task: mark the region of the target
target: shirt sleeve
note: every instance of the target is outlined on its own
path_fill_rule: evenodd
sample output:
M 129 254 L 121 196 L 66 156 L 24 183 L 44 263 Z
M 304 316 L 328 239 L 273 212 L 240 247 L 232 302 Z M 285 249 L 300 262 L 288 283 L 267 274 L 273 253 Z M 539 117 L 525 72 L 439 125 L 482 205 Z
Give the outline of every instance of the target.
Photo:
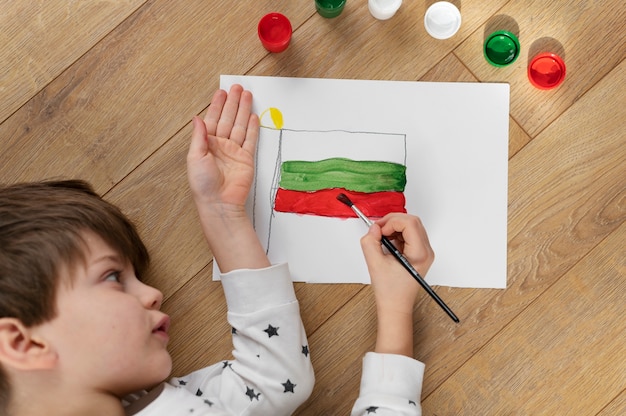
M 421 408 L 420 401 L 423 377 L 425 367 L 423 363 L 405 356 L 392 354 L 381 354 L 368 352 L 363 359 L 363 366 L 360 390 L 359 396 L 353 407 L 351 415 L 356 416 L 367 415 L 371 416 L 392 415 L 406 415 L 417 416 L 421 415 Z
M 309 353 L 309 348 L 290 274 L 286 263 L 257 270 L 235 270 L 221 276 L 228 308 L 228 320 L 232 328 L 233 352 L 234 360 L 228 360 L 195 372 L 184 377 L 174 378 L 169 382 L 173 387 L 185 389 L 199 398 L 214 412 L 236 415 L 290 415 L 310 396 L 314 383 L 314 376 Z

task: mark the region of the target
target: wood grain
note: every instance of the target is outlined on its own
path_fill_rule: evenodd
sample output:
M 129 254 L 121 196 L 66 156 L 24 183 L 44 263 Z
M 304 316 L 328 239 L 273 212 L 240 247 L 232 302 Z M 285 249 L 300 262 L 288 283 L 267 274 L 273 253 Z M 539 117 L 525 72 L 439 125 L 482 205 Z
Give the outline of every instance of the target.
M 4 120 L 36 94 L 82 55 L 88 51 L 119 24 L 129 17 L 134 11 L 146 2 L 145 0 L 102 1 L 94 2 L 70 2 L 58 0 L 46 1 L 23 1 L 1 0 L 0 5 L 0 43 L 2 47 L 0 51 L 0 93 L 3 99 L 0 104 L 0 122 Z
M 601 411 L 598 414 L 598 416 L 608 416 L 621 415 L 626 414 L 626 390 L 622 390 L 622 392 Z
M 626 381 L 626 349 L 623 293 L 626 289 L 626 247 L 626 223 L 610 235 L 588 255 L 526 309 L 523 314 L 515 319 L 423 402 L 424 413 L 469 415 L 484 414 L 595 414 L 601 411 L 604 404 L 620 393 Z M 609 325 L 597 325 L 604 321 Z M 555 307 L 555 302 L 563 305 Z
M 3 180 L 13 182 L 52 176 L 78 176 L 91 180 L 98 191 L 105 192 L 121 180 L 169 139 L 196 114 L 209 104 L 213 89 L 218 87 L 220 73 L 242 73 L 267 54 L 258 41 L 255 30 L 241 31 L 239 25 L 255 28 L 258 13 L 249 13 L 246 3 L 236 2 L 226 9 L 216 2 L 198 1 L 174 2 L 163 0 L 148 3 L 114 29 L 111 33 L 4 122 L 0 126 Z M 296 27 L 311 14 L 302 9 L 301 2 L 291 4 L 287 9 Z M 207 24 L 208 17 L 217 24 Z M 260 4 L 259 11 L 269 6 Z

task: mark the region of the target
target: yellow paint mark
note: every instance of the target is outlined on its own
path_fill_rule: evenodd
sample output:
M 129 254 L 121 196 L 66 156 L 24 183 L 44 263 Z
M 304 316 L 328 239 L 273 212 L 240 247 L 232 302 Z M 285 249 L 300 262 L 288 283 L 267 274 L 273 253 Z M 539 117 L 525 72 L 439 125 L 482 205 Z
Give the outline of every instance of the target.
M 262 112 L 259 118 L 262 126 L 267 127 L 271 127 L 263 124 L 263 116 L 268 112 L 270 113 L 270 117 L 272 121 L 273 127 L 277 129 L 282 129 L 284 124 L 283 117 L 282 113 L 277 108 L 271 107 Z

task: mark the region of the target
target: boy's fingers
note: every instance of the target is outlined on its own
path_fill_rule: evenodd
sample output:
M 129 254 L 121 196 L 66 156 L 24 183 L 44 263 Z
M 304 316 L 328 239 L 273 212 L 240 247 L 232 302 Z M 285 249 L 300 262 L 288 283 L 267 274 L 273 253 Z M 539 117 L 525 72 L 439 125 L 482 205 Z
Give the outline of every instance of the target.
M 215 91 L 215 93 L 211 101 L 211 103 L 204 118 L 206 126 L 207 133 L 211 135 L 216 135 L 217 128 L 225 103 L 227 99 L 227 95 L 226 91 L 222 90 Z
M 383 254 L 381 243 L 381 235 L 380 228 L 375 224 L 369 227 L 369 231 L 361 238 L 360 243 L 366 260 L 375 258 L 375 256 Z
M 193 129 L 190 146 L 188 153 L 188 159 L 191 160 L 203 157 L 207 153 L 208 145 L 206 140 L 207 136 L 207 132 L 206 127 L 203 121 L 199 117 L 195 116 L 192 118 Z
M 217 123 L 217 127 L 215 132 L 215 136 L 225 138 L 229 138 L 235 122 L 238 112 L 243 88 L 238 84 L 232 86 L 228 94 L 222 109 L 221 114 Z
M 419 218 L 411 215 L 399 214 L 390 214 L 378 223 L 381 227 L 382 234 L 388 237 L 399 234 L 405 243 L 417 243 L 421 238 L 423 227 Z
M 385 217 L 380 222 L 381 228 L 383 235 L 391 236 L 397 233 L 401 233 L 403 244 L 402 251 L 405 256 L 413 261 L 426 261 L 434 258 L 434 253 L 430 245 L 426 231 L 420 219 L 412 215 L 398 214 L 391 214 Z
M 249 153 L 254 155 L 259 134 L 259 117 L 255 114 L 251 114 L 249 117 L 244 141 L 242 145 L 242 148 Z
M 251 92 L 243 90 L 241 94 L 239 104 L 234 123 L 230 132 L 229 138 L 241 146 L 246 138 L 248 130 L 248 127 L 251 115 L 253 97 Z

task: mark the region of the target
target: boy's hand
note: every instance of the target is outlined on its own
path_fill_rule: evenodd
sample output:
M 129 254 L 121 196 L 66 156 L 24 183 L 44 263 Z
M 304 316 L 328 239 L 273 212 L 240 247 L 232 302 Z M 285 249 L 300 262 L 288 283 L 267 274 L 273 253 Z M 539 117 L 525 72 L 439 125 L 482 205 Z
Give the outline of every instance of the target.
M 217 91 L 203 120 L 194 116 L 192 137 L 187 157 L 188 180 L 198 212 L 203 231 L 214 257 L 223 273 L 242 268 L 256 269 L 267 267 L 270 263 L 250 221 L 245 211 L 245 204 L 254 176 L 254 158 L 259 132 L 259 118 L 251 112 L 252 102 L 252 94 L 238 85 L 233 85 L 228 94 L 222 90 Z
M 419 218 L 411 215 L 393 213 L 387 215 L 375 223 L 361 240 L 362 249 L 364 253 L 371 279 L 372 286 L 375 294 L 378 307 L 412 312 L 416 297 L 420 289 L 419 285 L 393 256 L 384 252 L 381 243 L 381 236 L 385 234 L 423 277 L 427 273 L 434 260 L 434 253 L 431 247 L 425 230 Z
M 244 91 L 240 85 L 233 85 L 228 94 L 221 89 L 215 93 L 204 119 L 194 116 L 192 140 L 187 157 L 188 177 L 193 196 L 197 204 L 206 210 L 216 209 L 222 212 L 230 210 L 242 211 L 254 176 L 254 155 L 259 132 L 259 121 L 257 115 L 251 113 L 252 95 L 249 91 Z
M 384 252 L 381 243 L 381 236 L 386 235 L 421 275 L 425 276 L 434 260 L 434 253 L 430 245 L 426 231 L 418 217 L 405 214 L 392 213 L 387 215 L 371 226 L 368 232 L 361 240 L 361 244 L 368 268 L 377 306 L 378 330 L 376 352 L 401 354 L 411 356 L 413 350 L 412 339 L 413 307 L 421 287 L 396 259 L 390 254 Z

